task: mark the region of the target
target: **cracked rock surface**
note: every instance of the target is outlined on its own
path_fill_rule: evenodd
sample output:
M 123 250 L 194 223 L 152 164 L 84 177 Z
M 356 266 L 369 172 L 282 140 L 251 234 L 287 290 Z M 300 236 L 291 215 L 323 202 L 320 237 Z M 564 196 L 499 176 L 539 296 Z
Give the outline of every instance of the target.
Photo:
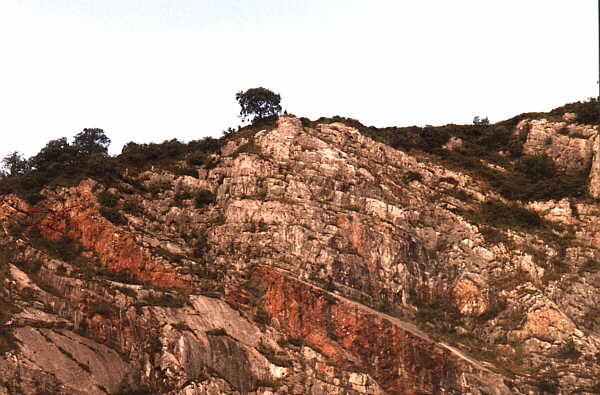
M 10 311 L 2 334 L 6 339 L 0 359 L 0 392 L 71 394 L 166 393 L 176 395 L 225 394 L 482 394 L 599 393 L 600 368 L 600 208 L 591 198 L 531 202 L 524 207 L 539 215 L 546 225 L 538 229 L 493 227 L 474 215 L 488 199 L 502 199 L 482 180 L 422 155 L 414 155 L 376 142 L 341 122 L 305 126 L 294 116 L 280 116 L 276 125 L 228 141 L 211 168 L 196 166 L 197 177 L 156 169 L 124 175 L 121 185 L 105 186 L 89 178 L 72 187 L 47 187 L 43 192 L 45 199 L 33 207 L 14 195 L 0 196 L 2 291 Z M 515 133 L 529 129 L 522 149 L 528 154 L 545 153 L 563 170 L 591 170 L 589 194 L 597 198 L 598 126 L 580 125 L 567 121 L 521 120 Z M 103 217 L 99 194 L 112 193 L 124 222 L 116 224 Z M 192 196 L 211 196 L 210 201 L 199 205 Z

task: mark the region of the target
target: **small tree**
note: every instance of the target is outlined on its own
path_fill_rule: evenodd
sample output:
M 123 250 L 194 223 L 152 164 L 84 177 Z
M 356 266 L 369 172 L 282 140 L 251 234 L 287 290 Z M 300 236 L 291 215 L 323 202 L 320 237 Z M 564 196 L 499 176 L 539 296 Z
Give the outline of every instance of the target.
M 8 171 L 8 175 L 13 176 L 25 173 L 29 170 L 29 163 L 18 151 L 14 151 L 2 159 L 2 166 Z
M 111 140 L 107 137 L 102 129 L 94 128 L 85 128 L 83 131 L 74 136 L 73 147 L 79 156 L 88 156 L 94 154 L 99 154 L 103 156 L 108 155 L 108 147 L 110 144 Z
M 482 118 L 478 117 L 480 116 L 475 116 L 473 123 L 475 125 L 479 125 L 486 126 L 490 124 L 488 117 Z
M 281 96 L 265 88 L 260 87 L 249 89 L 244 92 L 241 91 L 236 94 L 236 99 L 241 106 L 241 110 L 239 116 L 243 121 L 249 120 L 251 116 L 253 116 L 251 120 L 252 123 L 263 118 L 281 113 L 282 109 L 280 105 Z
M 76 161 L 77 153 L 72 146 L 68 143 L 67 138 L 63 137 L 62 138 L 49 141 L 45 147 L 40 150 L 40 152 L 30 159 L 33 169 L 42 169 L 55 168 L 58 166 L 67 166 L 72 164 Z

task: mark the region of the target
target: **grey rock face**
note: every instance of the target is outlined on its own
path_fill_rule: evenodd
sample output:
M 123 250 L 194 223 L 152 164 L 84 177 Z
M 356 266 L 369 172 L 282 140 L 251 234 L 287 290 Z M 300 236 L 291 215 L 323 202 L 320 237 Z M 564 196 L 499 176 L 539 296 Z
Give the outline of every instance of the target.
M 554 122 L 543 119 L 537 120 L 523 120 L 517 126 L 516 133 L 527 132 L 527 138 L 523 146 L 523 153 L 528 155 L 541 154 L 546 154 L 556 163 L 559 168 L 569 171 L 580 171 L 589 169 L 594 156 L 595 148 L 594 143 L 598 135 L 598 126 L 585 125 L 570 123 L 566 121 L 560 122 Z

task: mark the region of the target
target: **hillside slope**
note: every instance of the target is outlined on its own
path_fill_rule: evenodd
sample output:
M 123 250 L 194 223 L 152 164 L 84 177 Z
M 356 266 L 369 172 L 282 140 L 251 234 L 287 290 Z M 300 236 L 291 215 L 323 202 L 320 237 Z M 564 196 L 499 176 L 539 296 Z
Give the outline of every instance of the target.
M 9 194 L 0 197 L 3 344 L 0 366 L 0 393 L 112 394 L 155 393 L 184 394 L 455 394 L 596 393 L 600 390 L 600 236 L 597 179 L 600 175 L 598 127 L 581 123 L 570 113 L 526 118 L 509 125 L 494 125 L 475 136 L 470 129 L 453 128 L 433 146 L 419 146 L 419 132 L 409 145 L 386 141 L 386 133 L 332 120 L 310 121 L 282 115 L 274 125 L 244 129 L 224 140 L 218 151 L 203 163 L 175 162 L 169 166 L 127 169 L 110 185 L 86 177 L 72 185 L 48 185 L 34 202 Z M 518 150 L 494 154 L 493 134 Z M 523 185 L 535 181 L 537 189 L 525 191 Z

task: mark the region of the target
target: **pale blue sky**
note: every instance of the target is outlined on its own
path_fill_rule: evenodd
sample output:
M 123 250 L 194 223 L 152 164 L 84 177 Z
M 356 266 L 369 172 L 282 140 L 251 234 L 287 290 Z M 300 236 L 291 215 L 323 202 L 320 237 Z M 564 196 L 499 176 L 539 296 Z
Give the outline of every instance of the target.
M 597 96 L 598 51 L 597 0 L 388 0 L 94 0 L 0 0 L 0 132 L 3 136 L 0 156 L 16 149 L 32 156 L 52 138 L 70 137 L 86 127 L 102 127 L 113 141 L 111 152 L 116 154 L 127 141 L 145 142 L 176 138 L 186 141 L 208 135 L 217 136 L 229 126 L 237 126 L 239 108 L 234 98 L 235 92 L 260 85 L 281 93 L 284 109 L 311 118 L 340 114 L 377 126 L 470 123 L 475 115 L 486 115 L 493 122 L 527 111 L 546 111 L 565 103 Z

